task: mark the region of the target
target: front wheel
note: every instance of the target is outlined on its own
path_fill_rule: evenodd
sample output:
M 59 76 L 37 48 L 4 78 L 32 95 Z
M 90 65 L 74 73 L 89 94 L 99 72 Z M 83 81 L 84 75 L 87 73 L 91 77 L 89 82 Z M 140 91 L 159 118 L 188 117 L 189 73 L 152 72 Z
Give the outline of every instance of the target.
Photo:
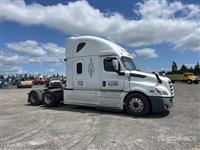
M 187 84 L 192 84 L 192 80 L 187 80 Z
M 55 93 L 48 91 L 44 93 L 43 97 L 44 105 L 47 107 L 52 107 L 57 106 L 58 102 L 57 102 Z
M 149 101 L 145 95 L 138 93 L 134 93 L 130 95 L 129 95 L 126 100 L 125 103 L 125 107 L 128 113 L 129 113 L 134 116 L 144 116 L 148 114 L 150 110 L 150 106 Z

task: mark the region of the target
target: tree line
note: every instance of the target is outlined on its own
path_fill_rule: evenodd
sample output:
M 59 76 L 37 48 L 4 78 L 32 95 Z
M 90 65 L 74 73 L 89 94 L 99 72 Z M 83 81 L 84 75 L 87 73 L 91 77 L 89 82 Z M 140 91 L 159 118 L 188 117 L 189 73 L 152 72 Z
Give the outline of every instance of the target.
M 198 62 L 197 63 L 194 67 L 190 67 L 188 68 L 184 63 L 179 69 L 175 61 L 172 62 L 171 71 L 168 71 L 167 74 L 182 74 L 186 72 L 190 72 L 195 74 L 196 75 L 200 75 L 200 66 Z

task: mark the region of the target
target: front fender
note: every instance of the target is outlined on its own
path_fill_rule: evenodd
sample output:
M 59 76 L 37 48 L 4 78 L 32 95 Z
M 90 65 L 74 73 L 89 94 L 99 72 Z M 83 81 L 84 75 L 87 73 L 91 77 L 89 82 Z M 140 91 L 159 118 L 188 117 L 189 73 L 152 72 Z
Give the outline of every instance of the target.
M 154 93 L 155 89 L 155 84 L 150 82 L 130 82 L 130 90 L 131 92 L 135 91 L 143 93 L 148 96 L 155 96 L 155 91 Z

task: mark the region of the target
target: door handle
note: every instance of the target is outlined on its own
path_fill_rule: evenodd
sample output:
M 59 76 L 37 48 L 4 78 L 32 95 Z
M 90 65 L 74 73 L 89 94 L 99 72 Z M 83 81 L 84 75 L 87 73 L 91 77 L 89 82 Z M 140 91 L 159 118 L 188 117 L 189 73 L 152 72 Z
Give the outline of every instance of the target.
M 106 81 L 102 81 L 103 88 L 104 87 L 106 86 Z

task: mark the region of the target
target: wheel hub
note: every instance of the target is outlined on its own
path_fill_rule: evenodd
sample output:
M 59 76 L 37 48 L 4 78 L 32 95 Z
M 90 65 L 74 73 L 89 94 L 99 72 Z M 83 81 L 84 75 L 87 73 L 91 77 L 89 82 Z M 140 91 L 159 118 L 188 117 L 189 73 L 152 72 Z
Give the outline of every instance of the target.
M 50 104 L 52 99 L 52 96 L 50 94 L 46 94 L 44 98 L 45 102 L 48 104 Z
M 133 98 L 133 100 L 132 98 L 129 104 L 131 110 L 135 112 L 141 112 L 143 110 L 144 106 L 143 101 L 141 99 L 137 98 Z

